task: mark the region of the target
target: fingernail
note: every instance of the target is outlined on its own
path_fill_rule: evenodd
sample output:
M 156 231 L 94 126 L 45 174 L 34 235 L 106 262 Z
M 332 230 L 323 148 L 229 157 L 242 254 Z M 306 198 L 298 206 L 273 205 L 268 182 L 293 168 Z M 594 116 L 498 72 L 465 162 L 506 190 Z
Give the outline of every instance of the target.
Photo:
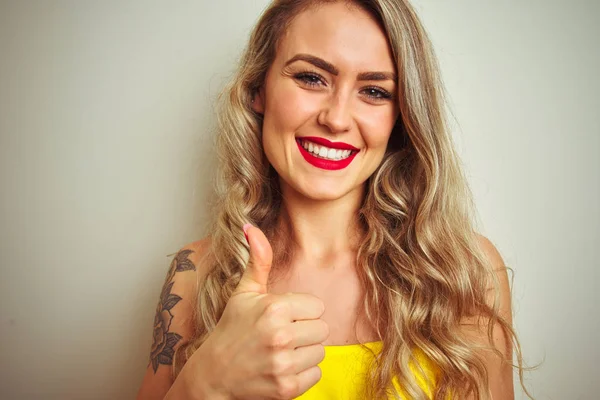
M 247 233 L 246 233 L 248 228 L 252 226 L 252 225 L 248 223 L 243 226 L 243 228 L 244 234 L 248 244 L 249 244 L 249 241 Z

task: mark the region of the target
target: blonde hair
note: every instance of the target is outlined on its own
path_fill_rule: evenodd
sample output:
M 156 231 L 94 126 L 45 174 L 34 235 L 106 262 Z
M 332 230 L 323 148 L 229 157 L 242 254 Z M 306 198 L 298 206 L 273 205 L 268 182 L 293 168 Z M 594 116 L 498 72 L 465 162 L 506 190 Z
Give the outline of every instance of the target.
M 371 373 L 366 398 L 381 398 L 393 393 L 392 378 L 396 377 L 400 385 L 413 399 L 427 398 L 408 366 L 414 360 L 414 350 L 419 349 L 439 367 L 434 399 L 463 398 L 470 394 L 480 399 L 489 396 L 488 372 L 476 345 L 463 334 L 459 324 L 467 317 L 482 316 L 486 318 L 488 338 L 492 344 L 492 328 L 498 324 L 515 347 L 521 384 L 523 369 L 518 339 L 509 323 L 500 316 L 497 303 L 492 308 L 486 304 L 487 290 L 491 284 L 499 292 L 494 272 L 478 243 L 474 205 L 447 127 L 442 86 L 430 41 L 414 10 L 406 0 L 346 1 L 365 9 L 380 23 L 387 35 L 398 72 L 398 93 L 400 117 L 391 134 L 387 151 L 381 164 L 366 182 L 366 196 L 356 218 L 361 229 L 357 258 L 357 270 L 366 293 L 362 310 L 382 338 L 383 348 Z M 241 227 L 248 221 L 263 230 L 273 246 L 276 265 L 285 265 L 292 255 L 284 250 L 293 239 L 285 224 L 277 175 L 267 160 L 261 145 L 261 116 L 251 110 L 251 100 L 264 82 L 267 71 L 274 59 L 279 38 L 296 15 L 309 7 L 326 1 L 302 0 L 276 0 L 263 14 L 252 33 L 236 75 L 221 97 L 218 125 L 217 146 L 220 164 L 215 218 L 212 225 L 208 272 L 199 290 L 195 337 L 177 350 L 174 362 L 174 376 L 178 374 L 186 361 L 215 328 L 230 297 L 240 280 L 250 255 Z

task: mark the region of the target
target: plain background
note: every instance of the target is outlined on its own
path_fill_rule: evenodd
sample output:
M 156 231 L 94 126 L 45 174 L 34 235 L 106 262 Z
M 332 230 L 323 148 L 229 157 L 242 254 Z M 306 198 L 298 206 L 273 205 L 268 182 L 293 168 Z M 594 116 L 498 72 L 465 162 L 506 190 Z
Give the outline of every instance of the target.
M 0 340 L 0 397 L 4 399 L 126 399 L 134 397 L 147 364 L 155 305 L 173 252 L 204 235 L 214 162 L 213 150 L 214 98 L 235 67 L 238 55 L 267 0 L 167 1 L 98 1 L 17 0 L 0 2 L 0 266 Z M 453 134 L 467 169 L 483 224 L 482 232 L 493 241 L 515 273 L 513 293 L 516 324 L 529 365 L 544 361 L 540 369 L 525 376 L 537 399 L 597 399 L 600 321 L 598 311 L 600 145 L 600 54 L 600 2 L 578 0 L 513 1 L 421 0 L 414 2 L 436 46 L 454 115 Z

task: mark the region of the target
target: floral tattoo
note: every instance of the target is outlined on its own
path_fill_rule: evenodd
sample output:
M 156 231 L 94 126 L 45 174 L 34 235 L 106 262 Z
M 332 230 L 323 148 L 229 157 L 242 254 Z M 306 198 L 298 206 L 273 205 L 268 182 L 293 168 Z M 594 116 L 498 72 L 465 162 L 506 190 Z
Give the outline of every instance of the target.
M 194 251 L 190 250 L 182 250 L 175 255 L 172 262 L 164 285 L 161 293 L 160 300 L 157 306 L 154 322 L 153 336 L 153 340 L 150 357 L 150 362 L 156 374 L 159 364 L 168 365 L 173 365 L 174 347 L 182 338 L 182 336 L 169 330 L 173 316 L 171 309 L 181 300 L 180 296 L 170 293 L 174 283 L 172 280 L 176 272 L 196 270 L 195 265 L 187 258 Z

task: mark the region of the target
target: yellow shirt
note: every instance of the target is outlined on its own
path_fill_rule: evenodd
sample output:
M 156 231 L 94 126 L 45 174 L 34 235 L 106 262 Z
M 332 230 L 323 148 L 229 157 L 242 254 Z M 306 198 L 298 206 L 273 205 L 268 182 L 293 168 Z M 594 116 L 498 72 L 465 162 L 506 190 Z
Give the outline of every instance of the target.
M 371 363 L 375 356 L 358 344 L 336 346 L 325 346 L 325 358 L 319 363 L 322 373 L 321 380 L 307 391 L 295 399 L 302 400 L 325 400 L 329 399 L 352 400 L 364 400 L 361 396 L 365 387 L 367 374 Z M 435 384 L 435 367 L 421 351 L 415 351 L 415 357 L 425 374 L 419 373 L 416 367 L 410 365 L 411 370 L 415 376 L 419 385 L 427 394 L 429 398 L 433 398 L 433 384 Z M 381 351 L 383 343 L 380 341 L 364 343 L 364 345 L 373 350 L 376 355 Z M 392 382 L 397 390 L 404 398 L 408 397 L 400 388 L 395 377 Z

